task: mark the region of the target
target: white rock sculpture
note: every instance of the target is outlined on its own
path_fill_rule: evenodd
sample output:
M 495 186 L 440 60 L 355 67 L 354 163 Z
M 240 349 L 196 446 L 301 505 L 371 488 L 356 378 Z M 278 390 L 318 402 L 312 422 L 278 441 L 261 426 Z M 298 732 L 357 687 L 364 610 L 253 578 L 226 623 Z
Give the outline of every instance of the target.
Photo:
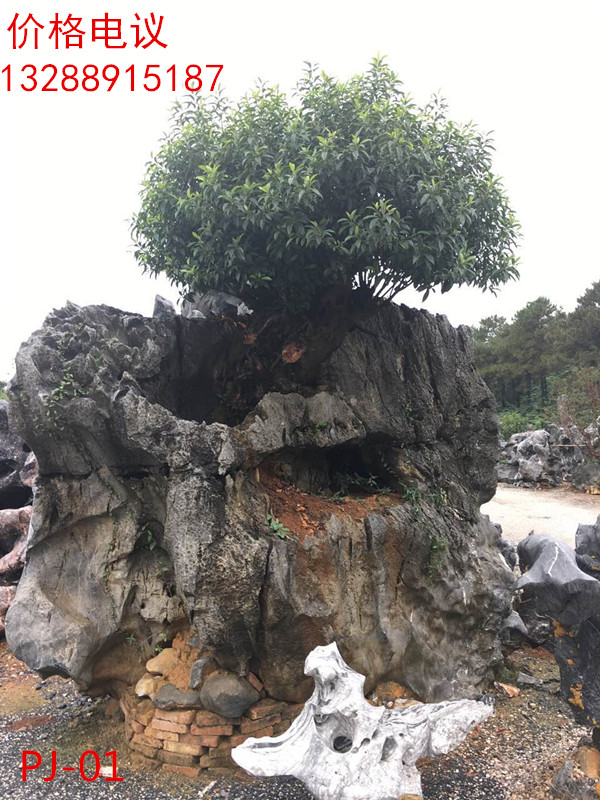
M 234 760 L 248 772 L 258 776 L 292 775 L 302 781 L 318 800 L 395 800 L 422 797 L 420 774 L 415 766 L 418 758 L 443 755 L 459 744 L 473 727 L 488 718 L 494 712 L 491 705 L 471 699 L 413 706 L 398 710 L 372 706 L 365 700 L 363 691 L 364 677 L 347 666 L 335 643 L 313 649 L 305 661 L 305 673 L 315 679 L 315 689 L 300 715 L 286 733 L 278 737 L 250 738 L 231 752 Z

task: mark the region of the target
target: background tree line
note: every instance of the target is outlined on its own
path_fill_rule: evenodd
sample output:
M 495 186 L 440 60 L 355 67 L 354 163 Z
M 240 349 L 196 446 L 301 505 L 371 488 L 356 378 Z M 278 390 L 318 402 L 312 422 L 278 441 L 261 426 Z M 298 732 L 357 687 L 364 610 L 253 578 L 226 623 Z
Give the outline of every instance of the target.
M 583 428 L 600 416 L 600 281 L 596 281 L 579 299 L 575 309 L 569 314 L 543 296 L 526 304 L 511 321 L 496 315 L 483 319 L 473 330 L 478 369 L 497 399 L 503 436 L 553 422 L 564 425 L 573 422 Z

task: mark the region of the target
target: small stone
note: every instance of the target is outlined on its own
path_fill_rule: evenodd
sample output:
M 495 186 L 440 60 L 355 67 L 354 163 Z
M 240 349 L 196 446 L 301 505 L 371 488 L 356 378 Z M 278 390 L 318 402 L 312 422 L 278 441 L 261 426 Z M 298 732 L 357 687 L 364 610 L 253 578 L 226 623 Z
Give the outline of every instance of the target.
M 595 747 L 585 746 L 579 749 L 576 756 L 576 762 L 584 774 L 589 778 L 600 780 L 600 752 Z
M 166 684 L 160 688 L 153 699 L 154 705 L 158 708 L 164 709 L 195 708 L 201 708 L 204 704 L 200 693 L 192 691 L 183 691 L 178 689 L 172 684 Z
M 520 689 L 512 685 L 499 682 L 495 682 L 494 685 L 497 688 L 502 689 L 503 693 L 512 698 L 519 696 L 521 693 Z
M 156 675 L 164 675 L 166 674 L 175 667 L 179 657 L 177 651 L 173 648 L 165 648 L 156 656 L 150 659 L 146 664 L 147 672 Z
M 211 658 L 207 657 L 202 657 L 195 661 L 191 669 L 189 685 L 191 689 L 198 689 L 202 684 L 204 680 L 210 673 L 215 671 L 216 666 Z
M 203 684 L 200 693 L 201 704 L 208 710 L 227 718 L 236 718 L 242 715 L 248 708 L 259 700 L 260 696 L 254 687 L 246 680 L 232 674 L 215 674 L 208 677 Z
M 517 686 L 539 686 L 543 683 L 541 679 L 535 677 L 519 671 L 517 679 Z
M 156 685 L 158 680 L 152 674 L 147 673 L 138 680 L 135 686 L 135 693 L 139 698 L 146 697 L 153 698 L 157 689 Z

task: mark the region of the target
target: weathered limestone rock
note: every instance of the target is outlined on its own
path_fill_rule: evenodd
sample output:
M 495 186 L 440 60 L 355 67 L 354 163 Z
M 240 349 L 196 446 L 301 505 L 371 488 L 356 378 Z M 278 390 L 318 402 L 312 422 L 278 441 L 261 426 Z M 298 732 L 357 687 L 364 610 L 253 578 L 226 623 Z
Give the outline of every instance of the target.
M 6 613 L 15 595 L 16 587 L 25 563 L 26 544 L 32 509 L 30 504 L 33 496 L 33 486 L 37 473 L 37 462 L 34 455 L 9 426 L 8 405 L 5 400 L 0 400 L 0 636 L 4 634 Z
M 500 482 L 513 483 L 520 485 L 540 483 L 553 486 L 559 485 L 566 481 L 571 481 L 585 462 L 585 440 L 575 425 L 564 428 L 554 425 L 547 425 L 544 429 L 514 434 L 507 441 L 501 443 L 500 461 L 498 467 L 498 478 Z
M 16 586 L 10 585 L 0 585 L 0 635 L 4 634 L 5 630 L 5 620 L 7 612 L 14 598 L 16 591 Z
M 415 764 L 419 758 L 445 754 L 462 742 L 470 730 L 493 714 L 491 705 L 473 700 L 461 700 L 437 704 L 415 706 L 402 710 L 390 710 L 369 705 L 363 695 L 364 678 L 346 665 L 334 643 L 324 647 L 318 647 L 306 658 L 305 673 L 315 680 L 315 688 L 303 711 L 286 733 L 276 738 L 251 738 L 232 750 L 233 759 L 251 774 L 261 776 L 291 775 L 301 780 L 318 800 L 396 800 L 400 797 L 422 797 L 420 776 Z
M 4 400 L 0 400 L 0 509 L 17 508 L 22 508 L 31 502 L 33 484 L 37 475 L 37 462 L 29 447 L 25 445 L 20 437 L 15 431 L 13 425 L 9 425 L 8 410 L 8 403 Z
M 600 581 L 600 575 L 595 567 L 600 558 L 600 518 L 594 526 L 579 526 L 576 537 L 576 550 L 550 536 L 532 534 L 518 545 L 521 569 L 524 573 L 516 587 L 524 591 L 522 607 L 528 611 L 524 621 L 548 620 L 551 635 L 547 644 L 553 651 L 561 672 L 561 691 L 579 723 L 597 726 L 600 719 Z
M 69 675 L 93 692 L 137 682 L 157 645 L 189 622 L 203 654 L 213 654 L 219 668 L 243 677 L 252 668 L 271 697 L 299 703 L 312 689 L 302 672 L 304 658 L 316 646 L 336 639 L 344 656 L 366 676 L 369 691 L 383 678 L 401 683 L 425 700 L 442 700 L 475 692 L 501 657 L 499 631 L 510 610 L 513 577 L 497 548 L 497 533 L 478 508 L 494 494 L 498 428 L 491 395 L 475 371 L 470 333 L 428 313 L 387 304 L 372 311 L 346 309 L 305 326 L 292 364 L 284 356 L 292 342 L 283 319 L 259 324 L 256 313 L 242 324 L 224 315 L 203 319 L 164 315 L 151 319 L 102 306 L 82 308 L 70 304 L 53 314 L 19 351 L 10 412 L 40 461 L 40 473 L 28 544 L 28 561 L 7 624 L 7 636 L 16 654 L 43 674 Z
M 177 313 L 175 307 L 171 301 L 159 295 L 156 295 L 153 313 L 153 317 L 156 319 L 168 320 L 176 317 Z

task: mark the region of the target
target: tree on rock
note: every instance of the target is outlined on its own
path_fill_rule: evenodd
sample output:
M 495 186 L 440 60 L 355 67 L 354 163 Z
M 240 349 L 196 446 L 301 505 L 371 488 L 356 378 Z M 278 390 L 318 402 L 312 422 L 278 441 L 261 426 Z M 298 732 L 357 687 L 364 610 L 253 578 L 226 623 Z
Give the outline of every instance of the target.
M 382 59 L 375 59 L 366 73 L 341 82 L 308 66 L 291 102 L 277 87 L 264 84 L 232 106 L 219 93 L 206 100 L 197 93 L 175 106 L 172 129 L 147 169 L 140 210 L 132 223 L 138 261 L 146 271 L 165 274 L 187 292 L 218 289 L 276 306 L 303 307 L 332 286 L 362 287 L 375 297 L 390 298 L 410 285 L 425 293 L 467 285 L 493 290 L 518 275 L 514 251 L 519 228 L 498 178 L 491 171 L 492 140 L 470 124 L 460 125 L 448 119 L 444 102 L 436 98 L 421 108 L 402 90 L 398 77 Z

